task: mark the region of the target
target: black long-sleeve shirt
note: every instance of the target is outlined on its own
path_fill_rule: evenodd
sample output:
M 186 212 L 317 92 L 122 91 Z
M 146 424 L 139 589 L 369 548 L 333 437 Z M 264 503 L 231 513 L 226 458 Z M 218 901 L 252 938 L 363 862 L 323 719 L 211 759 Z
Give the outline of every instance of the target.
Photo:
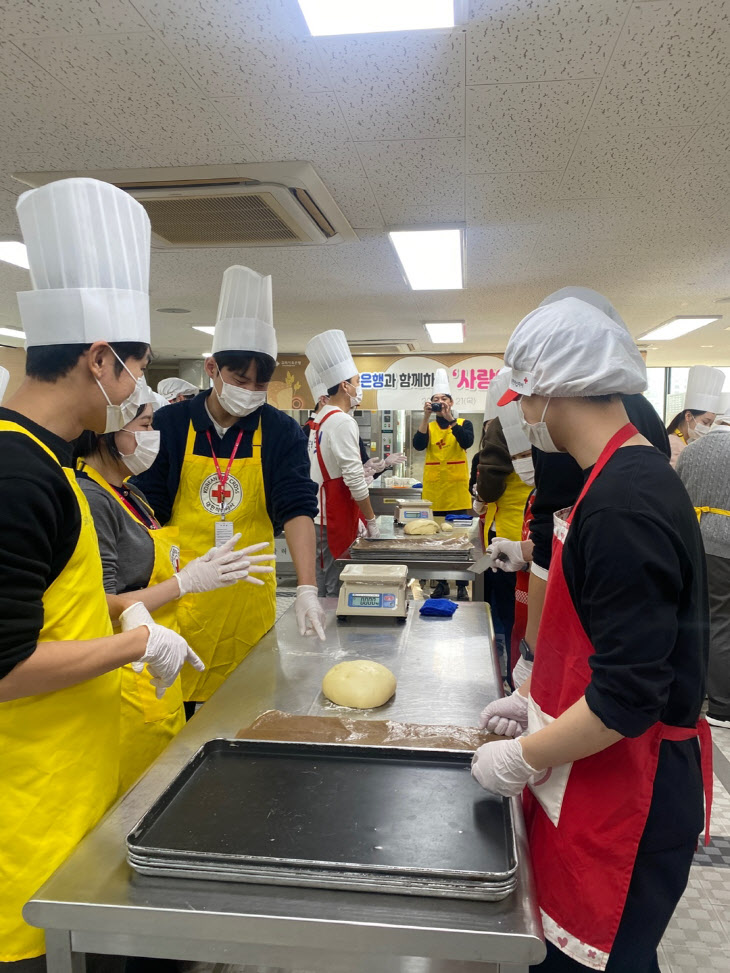
M 470 420 L 464 420 L 460 426 L 458 423 L 451 425 L 440 416 L 437 415 L 435 420 L 441 429 L 446 429 L 450 428 L 458 444 L 466 451 L 473 445 L 474 439 L 474 431 L 473 426 Z M 428 432 L 422 433 L 417 429 L 413 437 L 413 448 L 418 451 L 422 451 L 427 448 L 429 439 Z
M 0 436 L 1 461 L 0 473 L 0 678 L 4 677 L 19 663 L 33 654 L 44 623 L 43 594 L 66 566 L 78 543 L 81 521 L 78 502 L 63 470 L 44 450 L 24 434 L 4 431 Z M 18 413 L 0 407 L 0 419 L 13 422 L 25 428 L 47 446 L 64 466 L 72 467 L 71 445 Z
M 211 451 L 206 431 L 210 431 L 216 455 L 221 460 L 229 459 L 240 430 L 243 434 L 236 456 L 240 458 L 251 457 L 253 450 L 253 438 L 260 420 L 262 428 L 261 460 L 267 511 L 277 534 L 289 520 L 299 516 L 315 517 L 318 509 L 317 487 L 311 479 L 306 437 L 294 419 L 277 409 L 266 404 L 249 415 L 236 420 L 220 439 L 204 405 L 211 390 L 206 390 L 193 398 L 161 409 L 155 415 L 153 424 L 161 433 L 160 453 L 152 467 L 133 480 L 151 505 L 158 520 L 165 525 L 169 521 L 179 485 L 189 426 L 191 420 L 196 433 L 194 448 L 195 455 L 210 457 Z

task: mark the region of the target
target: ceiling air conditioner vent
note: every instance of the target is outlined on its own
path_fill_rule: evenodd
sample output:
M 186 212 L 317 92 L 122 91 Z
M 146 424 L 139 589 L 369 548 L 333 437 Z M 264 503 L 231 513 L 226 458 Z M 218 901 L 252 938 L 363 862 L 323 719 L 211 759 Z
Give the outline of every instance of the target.
M 349 342 L 350 348 L 353 353 L 361 355 L 368 354 L 376 355 L 407 354 L 419 351 L 419 346 L 418 342 L 406 339 L 385 340 L 371 339 L 367 339 L 359 341 Z
M 297 162 L 169 169 L 145 169 L 78 173 L 111 182 L 128 192 L 142 204 L 150 217 L 153 249 L 161 250 L 225 247 L 230 248 L 327 244 L 356 241 L 357 237 L 344 215 L 311 165 Z M 31 185 L 42 185 L 69 173 L 18 173 L 16 176 Z

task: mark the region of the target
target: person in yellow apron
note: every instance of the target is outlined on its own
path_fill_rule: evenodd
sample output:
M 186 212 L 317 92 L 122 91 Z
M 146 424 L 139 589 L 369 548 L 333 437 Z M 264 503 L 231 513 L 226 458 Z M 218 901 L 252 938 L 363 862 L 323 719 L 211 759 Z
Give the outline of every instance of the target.
M 423 499 L 431 501 L 433 514 L 439 516 L 455 513 L 471 514 L 472 498 L 469 489 L 469 465 L 466 451 L 474 444 L 473 424 L 468 420 L 453 417 L 453 398 L 449 390 L 448 377 L 445 369 L 438 369 L 435 377 L 434 392 L 430 400 L 424 403 L 423 418 L 413 438 L 413 446 L 416 451 L 426 451 L 422 493 Z M 448 581 L 440 580 L 433 592 L 433 598 L 447 598 L 450 592 Z M 457 583 L 457 600 L 468 600 L 466 583 L 461 581 Z
M 324 612 L 318 600 L 315 582 L 315 537 L 313 519 L 317 512 L 317 488 L 310 478 L 305 436 L 293 419 L 266 403 L 267 388 L 275 367 L 277 350 L 271 311 L 271 280 L 243 267 L 231 267 L 224 276 L 211 357 L 205 363 L 213 387 L 188 401 L 159 410 L 153 424 L 161 433 L 160 454 L 150 469 L 133 480 L 149 501 L 161 523 L 179 528 L 182 566 L 240 532 L 245 546 L 266 542 L 266 550 L 272 551 L 275 529 L 283 527 L 299 581 L 294 608 L 301 634 L 323 634 Z M 275 622 L 275 574 L 267 574 L 263 586 L 239 585 L 180 600 L 177 617 L 180 632 L 206 663 L 205 673 L 182 673 L 183 696 L 187 704 L 208 700 Z
M 274 571 L 258 562 L 271 559 L 271 554 L 258 559 L 251 551 L 232 551 L 239 535 L 215 550 L 207 560 L 189 563 L 184 574 L 178 574 L 180 555 L 178 527 L 161 527 L 142 493 L 124 482 L 129 475 L 147 470 L 158 454 L 160 433 L 152 429 L 153 405 L 143 404 L 136 418 L 117 433 L 101 436 L 86 432 L 75 445 L 78 484 L 87 497 L 97 530 L 110 615 L 115 620 L 127 606 L 141 600 L 157 623 L 176 630 L 177 601 L 184 590 L 207 591 L 235 584 L 239 580 L 262 584 L 254 575 Z M 122 686 L 120 794 L 125 792 L 159 755 L 186 722 L 179 676 L 159 700 L 147 674 L 135 672 L 131 665 L 122 669 Z
M 149 221 L 141 205 L 113 185 L 88 179 L 60 180 L 21 195 L 16 209 L 27 247 L 33 289 L 17 295 L 27 344 L 26 379 L 0 410 L 0 537 L 0 839 L 0 964 L 22 961 L 43 970 L 44 935 L 24 922 L 21 909 L 114 802 L 118 787 L 121 666 L 145 662 L 153 678 L 168 679 L 187 659 L 187 647 L 180 636 L 154 624 L 133 625 L 113 636 L 103 585 L 99 548 L 88 504 L 75 479 L 69 443 L 85 429 L 118 429 L 122 415 L 136 412 L 138 381 L 149 355 L 148 299 Z

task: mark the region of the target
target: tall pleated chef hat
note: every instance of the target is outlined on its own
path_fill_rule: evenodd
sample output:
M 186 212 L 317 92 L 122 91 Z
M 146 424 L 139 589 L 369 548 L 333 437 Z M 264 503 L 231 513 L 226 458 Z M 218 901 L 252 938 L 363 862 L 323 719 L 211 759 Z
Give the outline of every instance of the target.
M 505 353 L 505 362 L 513 369 L 508 390 L 499 400 L 500 407 L 522 395 L 538 395 L 561 397 L 585 397 L 610 394 L 634 394 L 643 392 L 647 386 L 645 363 L 628 331 L 600 310 L 573 296 L 548 305 L 540 306 L 525 317 L 512 334 Z
M 446 394 L 453 397 L 450 388 L 447 370 L 443 368 L 438 368 L 435 373 L 434 380 L 434 386 L 432 391 L 432 395 L 439 394 Z
M 317 404 L 320 397 L 328 395 L 327 387 L 322 381 L 314 366 L 310 362 L 305 369 L 305 377 L 308 384 L 315 403 Z
M 245 351 L 268 355 L 275 360 L 277 356 L 277 341 L 273 323 L 272 276 L 264 276 L 246 267 L 235 265 L 226 270 L 223 276 L 212 348 L 212 353 L 228 351 Z
M 485 411 L 485 419 L 499 418 L 503 433 L 511 456 L 515 456 L 531 449 L 531 445 L 524 431 L 516 402 L 512 400 L 501 407 L 497 404 L 509 387 L 512 371 L 510 367 L 503 367 L 490 382 L 487 394 L 487 407 Z M 487 417 L 487 411 L 492 413 Z
M 580 286 L 567 286 L 545 297 L 539 306 L 542 307 L 570 297 L 576 298 L 600 310 L 622 327 L 627 328 L 626 324 L 609 300 L 603 295 L 592 289 Z
M 0 403 L 2 403 L 3 398 L 7 388 L 9 381 L 9 372 L 5 367 L 0 366 Z
M 344 332 L 340 330 L 330 330 L 314 336 L 308 343 L 305 349 L 306 356 L 317 373 L 326 390 L 335 386 L 343 381 L 351 379 L 359 373 L 351 354 Z
M 198 387 L 177 376 L 172 376 L 159 381 L 157 385 L 157 392 L 167 400 L 168 402 L 180 394 L 186 395 L 196 395 L 200 390 Z
M 27 347 L 64 344 L 88 344 L 97 341 L 117 342 L 122 341 L 150 343 L 149 283 L 150 253 L 150 221 L 143 207 L 127 193 L 111 184 L 88 178 L 72 178 L 54 182 L 21 194 L 17 204 L 18 218 L 27 250 L 33 290 L 18 293 L 18 301 Z
M 725 379 L 725 375 L 720 369 L 704 365 L 696 365 L 689 368 L 687 388 L 684 401 L 683 409 L 698 410 L 705 412 L 719 413 L 723 410 L 722 391 Z

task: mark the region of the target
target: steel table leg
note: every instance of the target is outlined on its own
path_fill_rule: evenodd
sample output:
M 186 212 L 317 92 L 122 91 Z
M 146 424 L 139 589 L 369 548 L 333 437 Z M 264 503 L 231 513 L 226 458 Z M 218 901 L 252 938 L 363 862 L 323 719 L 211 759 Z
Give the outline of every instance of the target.
M 47 930 L 45 934 L 46 946 L 46 957 L 47 973 L 86 973 L 86 954 L 73 952 L 71 944 L 71 933 L 67 930 Z

